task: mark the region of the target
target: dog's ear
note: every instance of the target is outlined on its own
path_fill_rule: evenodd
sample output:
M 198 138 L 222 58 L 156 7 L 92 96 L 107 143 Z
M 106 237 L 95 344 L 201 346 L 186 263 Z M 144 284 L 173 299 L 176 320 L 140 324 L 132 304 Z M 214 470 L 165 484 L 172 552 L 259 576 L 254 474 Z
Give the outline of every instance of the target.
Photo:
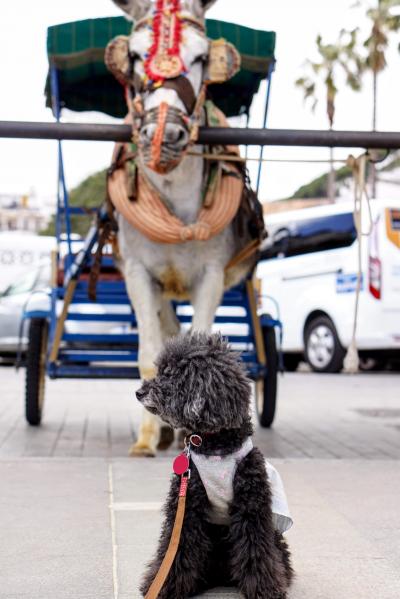
M 185 404 L 183 412 L 184 417 L 186 422 L 198 422 L 202 420 L 203 413 L 205 405 L 204 397 L 199 388 L 191 391 L 188 400 Z

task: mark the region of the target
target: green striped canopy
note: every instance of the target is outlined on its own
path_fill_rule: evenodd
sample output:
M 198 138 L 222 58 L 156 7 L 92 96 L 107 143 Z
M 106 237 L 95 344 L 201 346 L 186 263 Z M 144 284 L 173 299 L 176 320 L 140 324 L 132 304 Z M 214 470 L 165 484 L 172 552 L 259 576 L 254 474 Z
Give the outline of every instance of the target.
M 99 111 L 115 117 L 123 117 L 127 113 L 122 87 L 109 72 L 104 63 L 104 50 L 109 41 L 117 35 L 129 35 L 133 24 L 122 17 L 109 18 L 91 19 L 52 26 L 48 28 L 47 46 L 49 63 L 56 66 L 58 73 L 60 98 L 62 106 L 75 111 Z M 209 87 L 211 98 L 228 117 L 248 113 L 254 94 L 258 91 L 260 83 L 270 73 L 270 67 L 274 64 L 275 32 L 259 31 L 233 24 L 214 20 L 207 20 L 207 36 L 213 39 L 224 38 L 234 44 L 242 55 L 242 69 L 233 79 L 223 84 L 214 85 Z M 50 74 L 46 82 L 46 105 L 51 107 Z

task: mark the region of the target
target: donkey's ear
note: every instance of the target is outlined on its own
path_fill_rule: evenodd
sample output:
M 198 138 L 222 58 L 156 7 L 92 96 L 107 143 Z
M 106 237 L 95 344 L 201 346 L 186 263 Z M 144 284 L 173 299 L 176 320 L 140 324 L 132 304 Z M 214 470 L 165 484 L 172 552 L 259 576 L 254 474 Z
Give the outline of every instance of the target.
M 111 40 L 108 44 L 105 51 L 105 64 L 110 71 L 122 85 L 128 84 L 130 80 L 131 68 L 129 57 L 129 37 L 121 35 Z
M 206 11 L 218 0 L 199 0 L 199 2 L 202 6 L 204 11 Z
M 137 21 L 143 18 L 151 8 L 151 0 L 113 0 L 113 2 L 135 21 Z
M 192 3 L 192 9 L 198 17 L 203 17 L 205 13 L 217 0 L 194 0 Z
M 217 40 L 211 40 L 209 50 L 208 61 L 205 67 L 204 80 L 207 84 L 224 83 L 233 77 L 239 72 L 241 65 L 241 56 L 234 45 L 222 38 Z

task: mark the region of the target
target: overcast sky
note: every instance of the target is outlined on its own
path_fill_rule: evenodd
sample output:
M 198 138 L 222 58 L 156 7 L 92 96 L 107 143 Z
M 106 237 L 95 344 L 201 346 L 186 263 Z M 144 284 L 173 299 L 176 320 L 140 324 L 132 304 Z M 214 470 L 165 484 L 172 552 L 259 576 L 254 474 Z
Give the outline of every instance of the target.
M 273 128 L 300 128 L 325 129 L 327 124 L 323 100 L 314 115 L 303 103 L 301 94 L 294 86 L 294 81 L 300 74 L 305 59 L 314 56 L 316 35 L 321 33 L 325 41 L 335 41 L 340 28 L 360 26 L 366 29 L 361 10 L 352 8 L 354 0 L 219 0 L 208 13 L 210 17 L 277 32 L 277 69 L 274 76 L 268 125 Z M 43 91 L 47 68 L 46 45 L 46 30 L 49 25 L 76 20 L 122 14 L 110 0 L 20 0 L 0 2 L 0 74 L 1 78 L 0 115 L 1 120 L 24 120 L 39 121 L 52 120 L 51 112 L 44 105 Z M 54 195 L 56 180 L 56 143 L 50 141 L 0 140 L 0 192 L 26 193 L 33 188 L 39 197 L 49 197 Z M 299 186 L 324 171 L 325 166 L 320 164 L 281 164 L 269 163 L 264 168 L 261 199 L 268 200 L 289 196 Z M 382 130 L 400 131 L 400 58 L 395 47 L 394 42 L 388 56 L 389 67 L 380 78 L 378 127 Z M 71 188 L 88 175 L 108 164 L 112 149 L 112 144 L 88 142 L 67 142 L 65 146 L 66 167 L 68 184 Z M 368 130 L 371 125 L 371 110 L 372 104 L 371 81 L 366 77 L 363 93 L 357 95 L 345 89 L 340 92 L 337 102 L 336 129 Z M 266 156 L 276 158 L 327 158 L 327 151 L 316 149 L 270 148 L 265 150 Z M 85 122 L 106 120 L 104 115 L 83 113 L 79 114 L 67 113 L 64 119 Z M 262 126 L 263 98 L 260 93 L 254 104 L 251 125 Z M 343 157 L 347 154 L 346 150 L 337 149 L 337 157 Z

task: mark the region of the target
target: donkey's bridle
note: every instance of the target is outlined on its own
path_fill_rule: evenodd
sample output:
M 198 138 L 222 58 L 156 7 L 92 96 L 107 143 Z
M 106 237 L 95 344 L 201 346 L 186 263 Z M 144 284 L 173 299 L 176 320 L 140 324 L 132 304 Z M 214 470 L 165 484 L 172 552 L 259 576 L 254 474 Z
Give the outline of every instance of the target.
M 133 118 L 133 140 L 139 144 L 139 133 L 143 126 L 149 123 L 156 123 L 159 115 L 159 109 L 155 109 L 145 112 L 144 107 L 144 97 L 160 88 L 174 90 L 185 108 L 185 112 L 172 106 L 168 108 L 167 121 L 183 125 L 189 134 L 188 147 L 197 139 L 202 110 L 206 97 L 206 87 L 203 82 L 197 97 L 190 79 L 184 75 L 180 75 L 174 78 L 167 78 L 160 82 L 144 81 L 134 73 L 134 56 L 131 56 L 132 80 L 132 85 L 128 87 L 126 97 L 129 109 Z M 205 26 L 199 21 L 190 17 L 181 17 L 181 21 L 205 35 Z M 135 25 L 134 32 L 138 31 L 152 24 L 152 19 L 143 19 Z M 169 156 L 175 161 L 178 156 Z
M 186 113 L 178 108 L 169 105 L 164 102 L 159 106 L 148 111 L 144 110 L 143 96 L 137 93 L 134 98 L 130 97 L 128 92 L 127 102 L 132 116 L 132 140 L 141 150 L 146 163 L 151 163 L 151 168 L 162 174 L 168 172 L 174 168 L 197 140 L 203 107 L 206 97 L 206 87 L 203 85 L 197 98 L 193 95 L 190 106 L 194 101 L 194 109 L 190 112 Z M 140 133 L 143 127 L 148 124 L 155 124 L 159 133 L 163 132 L 166 122 L 178 124 L 186 129 L 188 136 L 188 141 L 186 145 L 177 149 L 163 142 L 163 135 L 156 135 L 150 147 L 142 143 Z M 162 87 L 177 90 L 178 95 L 186 107 L 185 103 L 180 95 L 179 90 L 183 89 L 177 80 L 177 86 L 172 87 L 173 80 L 166 80 Z M 157 154 L 159 161 L 159 168 L 157 168 L 157 161 L 153 158 Z
M 166 79 L 162 86 L 165 89 L 169 89 L 174 90 L 185 107 L 188 116 L 192 115 L 196 105 L 196 97 L 195 92 L 192 85 L 190 81 L 187 77 L 181 75 L 173 79 Z
M 190 81 L 187 77 L 183 75 L 170 79 L 165 79 L 161 85 L 150 82 L 146 83 L 138 77 L 134 75 L 133 70 L 134 56 L 131 56 L 132 72 L 134 83 L 135 93 L 143 95 L 146 92 L 152 92 L 161 87 L 174 90 L 183 104 L 188 116 L 192 115 L 196 106 L 196 94 Z M 204 24 L 193 17 L 185 16 L 180 16 L 181 23 L 187 25 L 197 30 L 206 38 L 206 30 Z M 151 18 L 144 18 L 137 22 L 132 33 L 142 30 L 143 28 L 151 26 L 153 22 Z
M 142 145 L 139 137 L 138 144 L 141 148 L 143 157 L 146 164 L 160 173 L 167 172 L 171 168 L 180 162 L 182 149 L 173 144 L 163 143 L 164 131 L 166 123 L 179 125 L 184 127 L 190 138 L 190 130 L 189 119 L 178 109 L 163 102 L 158 106 L 148 111 L 143 113 L 138 126 L 141 127 L 151 124 L 156 126 L 156 132 L 154 137 L 153 144 Z

